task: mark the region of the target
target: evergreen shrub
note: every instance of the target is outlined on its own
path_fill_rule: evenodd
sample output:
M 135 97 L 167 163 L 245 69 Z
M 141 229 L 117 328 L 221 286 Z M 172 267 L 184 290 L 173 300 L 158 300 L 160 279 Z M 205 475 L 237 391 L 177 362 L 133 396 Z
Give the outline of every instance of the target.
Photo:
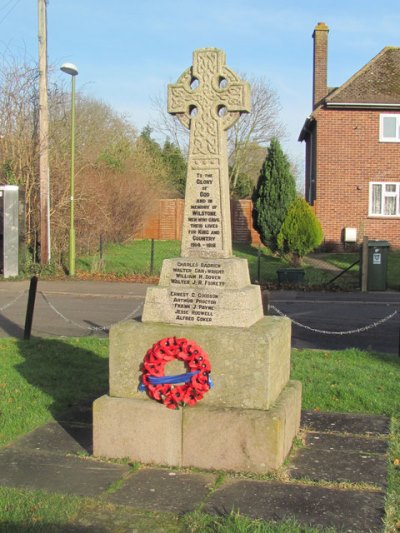
M 277 239 L 277 244 L 280 251 L 292 255 L 292 263 L 300 263 L 301 259 L 320 245 L 323 239 L 323 234 L 321 226 L 311 207 L 303 198 L 296 198 L 290 206 L 286 217 L 283 223 Z

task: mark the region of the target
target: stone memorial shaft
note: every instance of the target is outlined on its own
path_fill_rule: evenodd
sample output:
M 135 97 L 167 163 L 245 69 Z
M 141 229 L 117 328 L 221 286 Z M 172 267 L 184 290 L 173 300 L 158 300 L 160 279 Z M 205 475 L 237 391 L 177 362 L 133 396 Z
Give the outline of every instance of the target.
M 190 131 L 189 154 L 181 250 L 181 258 L 165 260 L 161 272 L 159 286 L 148 289 L 142 320 L 146 322 L 165 322 L 183 324 L 247 327 L 261 319 L 263 315 L 260 288 L 250 284 L 247 260 L 232 257 L 229 177 L 228 172 L 227 130 L 239 119 L 241 114 L 250 111 L 250 86 L 225 65 L 225 55 L 223 51 L 212 48 L 194 50 L 192 66 L 184 71 L 176 83 L 168 86 L 168 111 L 177 117 Z
M 168 85 L 168 111 L 179 119 L 183 125 L 190 130 L 190 138 L 185 206 L 181 253 L 181 257 L 227 258 L 232 256 L 227 138 L 226 132 L 240 117 L 241 113 L 250 112 L 250 88 L 247 82 L 243 82 L 234 72 L 225 65 L 225 53 L 217 49 L 207 48 L 194 51 L 193 66 L 189 68 L 181 75 L 176 84 Z

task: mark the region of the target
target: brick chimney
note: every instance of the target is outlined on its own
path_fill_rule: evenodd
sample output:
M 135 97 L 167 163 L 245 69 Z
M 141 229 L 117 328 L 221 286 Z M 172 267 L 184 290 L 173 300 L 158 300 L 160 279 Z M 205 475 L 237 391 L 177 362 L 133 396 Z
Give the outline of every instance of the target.
M 313 56 L 313 110 L 320 104 L 322 99 L 327 96 L 328 90 L 327 82 L 328 38 L 329 27 L 323 22 L 319 22 L 314 29 L 313 38 L 314 43 Z

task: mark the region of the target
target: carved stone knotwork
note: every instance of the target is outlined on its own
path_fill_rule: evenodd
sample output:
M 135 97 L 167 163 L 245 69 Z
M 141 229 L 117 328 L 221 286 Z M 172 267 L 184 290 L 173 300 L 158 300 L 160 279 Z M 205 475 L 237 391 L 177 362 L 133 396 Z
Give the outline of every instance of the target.
M 189 157 L 181 256 L 188 257 L 227 258 L 232 255 L 230 219 L 230 204 L 226 132 L 239 118 L 242 113 L 250 111 L 250 88 L 247 82 L 243 82 L 238 75 L 225 65 L 225 55 L 223 51 L 211 48 L 194 50 L 193 59 L 193 66 L 184 71 L 176 83 L 168 86 L 168 111 L 179 119 L 184 126 L 190 129 Z

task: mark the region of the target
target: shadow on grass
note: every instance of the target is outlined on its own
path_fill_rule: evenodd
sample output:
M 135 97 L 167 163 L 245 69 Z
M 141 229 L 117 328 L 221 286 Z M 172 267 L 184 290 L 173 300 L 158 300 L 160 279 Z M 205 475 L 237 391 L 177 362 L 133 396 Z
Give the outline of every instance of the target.
M 32 339 L 28 341 L 17 341 L 19 352 L 23 359 L 16 367 L 22 377 L 32 386 L 40 390 L 47 398 L 48 410 L 53 418 L 76 440 L 86 449 L 91 446 L 91 442 L 87 443 L 89 431 L 81 432 L 76 430 L 72 425 L 80 424 L 89 427 L 92 422 L 92 402 L 108 391 L 108 360 L 107 356 L 108 346 L 104 340 L 98 339 L 80 338 L 67 341 L 56 339 Z
M 233 243 L 233 249 L 235 253 L 240 253 L 257 257 L 258 253 L 258 247 L 256 247 L 246 243 Z

